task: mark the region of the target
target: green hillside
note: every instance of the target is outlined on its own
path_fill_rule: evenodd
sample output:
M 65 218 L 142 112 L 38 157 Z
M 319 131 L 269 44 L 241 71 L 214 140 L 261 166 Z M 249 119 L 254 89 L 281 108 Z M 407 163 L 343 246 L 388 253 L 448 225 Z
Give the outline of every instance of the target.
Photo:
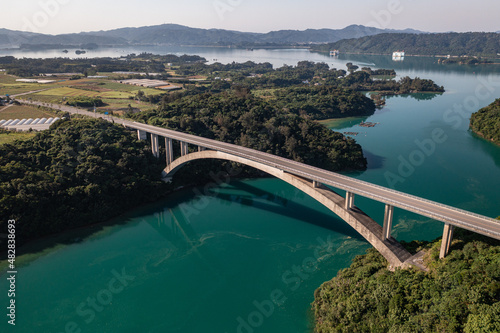
M 327 52 L 334 49 L 338 49 L 343 53 L 362 53 L 385 54 L 391 54 L 395 51 L 404 50 L 407 55 L 446 55 L 459 56 L 463 55 L 496 57 L 500 50 L 500 34 L 493 33 L 470 32 L 472 33 L 449 33 L 427 34 L 408 34 L 404 33 L 384 34 L 364 37 L 357 39 L 348 39 L 329 44 L 319 45 L 312 49 L 316 51 Z
M 497 99 L 495 102 L 473 114 L 470 121 L 470 128 L 472 131 L 488 140 L 500 145 L 500 99 Z

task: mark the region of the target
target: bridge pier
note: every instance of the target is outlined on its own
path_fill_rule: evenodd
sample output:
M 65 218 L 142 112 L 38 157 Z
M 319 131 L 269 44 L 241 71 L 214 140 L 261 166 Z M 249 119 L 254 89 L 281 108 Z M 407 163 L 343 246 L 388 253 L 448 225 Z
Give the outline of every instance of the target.
M 345 207 L 346 210 L 349 210 L 353 208 L 354 206 L 354 193 L 350 192 L 346 192 Z
M 317 188 L 321 187 L 321 183 L 316 181 L 313 181 L 313 188 Z
M 138 136 L 138 140 L 146 140 L 147 138 L 147 132 L 141 130 L 137 130 Z
M 158 135 L 154 134 L 151 134 L 151 143 L 152 151 L 153 155 L 157 158 L 159 158 L 159 142 Z
M 181 156 L 189 155 L 188 154 L 188 143 L 184 142 L 182 142 L 180 143 L 181 147 Z
M 206 148 L 204 147 L 198 146 L 198 152 L 202 152 L 206 150 Z
M 394 210 L 394 206 L 386 204 L 385 209 L 384 220 L 383 229 L 382 240 L 384 241 L 390 238 L 392 229 Z
M 166 163 L 168 167 L 174 160 L 173 153 L 173 140 L 170 138 L 165 138 L 166 156 Z
M 449 252 L 451 246 L 452 238 L 453 238 L 454 226 L 449 224 L 445 224 L 444 229 L 440 253 L 440 259 L 442 259 L 446 257 Z

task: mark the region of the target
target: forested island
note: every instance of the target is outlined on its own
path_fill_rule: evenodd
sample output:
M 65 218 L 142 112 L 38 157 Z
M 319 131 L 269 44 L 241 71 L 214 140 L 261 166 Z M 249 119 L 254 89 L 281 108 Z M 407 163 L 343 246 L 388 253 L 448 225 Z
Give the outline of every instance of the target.
M 429 56 L 444 55 L 461 56 L 465 55 L 469 56 L 498 57 L 500 41 L 500 34 L 496 33 L 472 32 L 466 33 L 449 33 L 415 34 L 400 33 L 390 34 L 382 34 L 354 39 L 346 39 L 333 43 L 313 46 L 311 50 L 322 52 L 328 52 L 335 49 L 340 50 L 344 53 L 387 54 L 391 54 L 396 51 L 400 50 L 404 50 L 407 55 L 424 55 Z
M 482 137 L 500 146 L 500 99 L 496 99 L 493 103 L 486 107 L 473 114 L 472 115 L 470 121 L 470 128 L 473 132 Z
M 425 272 L 415 269 L 388 271 L 386 260 L 374 249 L 369 249 L 366 255 L 356 257 L 350 267 L 339 272 L 335 278 L 323 284 L 315 293 L 314 307 L 317 333 L 339 332 L 397 332 L 494 333 L 500 331 L 500 241 L 460 230 L 456 233 L 450 254 L 444 260 L 439 260 L 440 240 L 430 243 L 413 242 L 405 245 L 413 251 L 423 249 L 427 252 L 424 259 L 429 271 Z
M 437 63 L 444 64 L 450 64 L 469 65 L 489 64 L 493 63 L 493 61 L 485 59 L 478 57 L 463 56 L 461 57 L 452 57 L 440 58 Z

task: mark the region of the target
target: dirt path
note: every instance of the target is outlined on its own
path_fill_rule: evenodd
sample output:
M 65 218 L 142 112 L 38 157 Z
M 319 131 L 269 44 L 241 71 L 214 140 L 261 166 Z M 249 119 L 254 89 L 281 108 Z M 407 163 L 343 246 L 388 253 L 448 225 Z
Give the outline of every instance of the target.
M 13 104 L 9 105 L 8 105 L 0 109 L 0 113 L 1 112 L 13 106 Z
M 14 95 L 10 96 L 12 97 L 15 97 L 27 95 L 40 92 L 53 89 L 55 88 L 46 88 L 44 89 L 34 91 L 26 92 L 27 93 L 22 93 Z

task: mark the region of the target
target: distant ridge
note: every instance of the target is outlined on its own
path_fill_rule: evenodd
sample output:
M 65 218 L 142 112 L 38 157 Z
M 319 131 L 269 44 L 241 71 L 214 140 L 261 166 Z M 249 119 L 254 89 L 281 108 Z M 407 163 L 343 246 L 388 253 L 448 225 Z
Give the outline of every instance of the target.
M 443 56 L 447 55 L 456 56 L 477 56 L 496 57 L 500 52 L 500 34 L 492 32 L 490 33 L 480 32 L 469 32 L 465 33 L 447 33 L 425 34 L 403 34 L 399 33 L 387 34 L 381 34 L 354 39 L 346 39 L 333 43 L 314 46 L 312 50 L 326 52 L 333 49 L 338 49 L 346 53 L 385 54 L 391 54 L 395 51 L 400 50 L 405 50 L 406 55 L 425 55 L 434 56 L 438 55 Z
M 121 38 L 114 38 L 103 36 L 89 35 L 71 34 L 51 35 L 27 32 L 9 30 L 5 29 L 0 29 L 0 48 L 16 48 L 22 45 L 45 45 L 78 46 L 85 44 L 108 45 L 121 45 L 129 43 Z
M 417 33 L 423 32 L 411 29 L 401 30 L 380 29 L 358 25 L 352 25 L 342 29 L 309 29 L 301 31 L 297 30 L 285 30 L 273 31 L 266 33 L 255 33 L 216 29 L 206 29 L 192 28 L 180 25 L 172 24 L 165 24 L 153 26 L 136 28 L 124 28 L 107 31 L 91 32 L 87 33 L 93 35 L 102 36 L 117 37 L 126 39 L 132 43 L 176 44 L 189 45 L 214 45 L 253 44 L 294 44 L 325 43 L 338 41 L 347 38 L 356 38 L 384 33 L 406 32 Z
M 400 32 L 411 33 L 423 33 L 419 31 L 410 29 L 400 30 L 381 29 L 359 25 L 352 25 L 342 29 L 309 29 L 301 31 L 297 30 L 282 30 L 265 33 L 256 33 L 217 29 L 202 29 L 173 24 L 165 24 L 152 26 L 133 28 L 129 27 L 104 31 L 85 32 L 73 34 L 50 35 L 0 29 L 0 48 L 16 48 L 20 46 L 39 45 L 45 44 L 45 47 L 70 46 L 78 46 L 82 44 L 95 44 L 99 46 L 112 45 L 157 44 L 182 45 L 208 45 L 231 46 L 262 45 L 284 45 L 330 43 L 349 38 L 356 38 L 384 33 L 396 33 Z

